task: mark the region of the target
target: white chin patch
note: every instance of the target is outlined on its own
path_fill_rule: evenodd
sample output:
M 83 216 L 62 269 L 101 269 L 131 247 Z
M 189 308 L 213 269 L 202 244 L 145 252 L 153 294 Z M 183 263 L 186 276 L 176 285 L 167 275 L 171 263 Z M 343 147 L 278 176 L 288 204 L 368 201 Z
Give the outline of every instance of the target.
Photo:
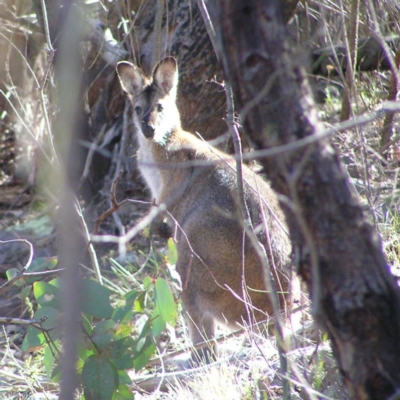
M 154 141 L 157 143 L 161 144 L 165 144 L 169 134 L 170 134 L 176 124 L 176 120 L 172 118 L 168 118 L 166 115 L 163 119 L 163 123 L 161 125 L 157 126 L 154 137 Z

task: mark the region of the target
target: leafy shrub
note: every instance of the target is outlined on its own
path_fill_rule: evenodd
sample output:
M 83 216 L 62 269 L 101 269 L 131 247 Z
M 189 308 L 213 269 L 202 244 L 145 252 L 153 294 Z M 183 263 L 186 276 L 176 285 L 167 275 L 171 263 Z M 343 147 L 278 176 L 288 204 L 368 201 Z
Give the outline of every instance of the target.
M 130 388 L 131 382 L 126 370 L 133 369 L 138 371 L 146 366 L 156 349 L 155 340 L 166 328 L 167 324 L 174 326 L 178 315 L 175 301 L 167 282 L 161 277 L 146 276 L 140 288 L 131 290 L 110 302 L 111 290 L 94 280 L 86 278 L 80 281 L 82 297 L 81 302 L 81 331 L 77 338 L 77 372 L 80 378 L 85 400 L 95 399 L 99 400 L 134 399 Z M 33 278 L 24 280 L 31 285 L 37 304 L 33 320 L 28 329 L 22 347 L 23 351 L 44 349 L 44 364 L 48 378 L 56 382 L 60 381 L 60 371 L 59 362 L 62 355 L 62 333 L 63 305 L 61 299 L 60 279 L 56 278 L 47 283 Z M 34 262 L 37 266 L 36 271 L 55 267 L 56 261 L 42 258 Z M 173 242 L 169 242 L 169 262 L 176 262 L 176 249 Z M 9 271 L 9 280 L 15 275 L 15 271 Z M 115 260 L 111 260 L 114 265 L 119 265 Z

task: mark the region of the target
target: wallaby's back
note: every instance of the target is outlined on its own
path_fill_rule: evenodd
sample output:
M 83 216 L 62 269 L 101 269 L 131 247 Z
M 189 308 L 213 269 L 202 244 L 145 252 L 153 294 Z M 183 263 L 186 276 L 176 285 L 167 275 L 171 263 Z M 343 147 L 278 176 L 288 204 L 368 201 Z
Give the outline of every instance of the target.
M 177 270 L 181 277 L 183 289 L 182 298 L 192 341 L 196 344 L 215 335 L 215 321 L 226 322 L 232 326 L 237 322 L 251 322 L 266 319 L 266 314 L 273 315 L 272 307 L 265 290 L 263 273 L 259 259 L 243 229 L 237 196 L 237 184 L 234 159 L 182 129 L 176 104 L 176 92 L 178 77 L 176 61 L 169 57 L 159 63 L 151 78 L 145 78 L 138 67 L 126 62 L 119 63 L 117 71 L 123 88 L 131 98 L 134 110 L 134 122 L 137 132 L 139 146 L 138 159 L 140 170 L 157 204 L 165 203 L 170 214 L 173 218 L 173 230 L 178 252 Z M 285 221 L 276 196 L 269 185 L 247 167 L 243 166 L 245 201 L 254 230 L 265 249 L 282 302 L 289 288 L 289 261 L 291 245 L 285 230 Z

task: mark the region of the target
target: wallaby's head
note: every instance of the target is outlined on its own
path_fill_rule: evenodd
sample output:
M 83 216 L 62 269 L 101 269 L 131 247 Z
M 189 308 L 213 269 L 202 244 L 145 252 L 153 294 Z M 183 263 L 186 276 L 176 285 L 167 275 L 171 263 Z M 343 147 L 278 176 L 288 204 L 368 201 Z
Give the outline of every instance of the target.
M 122 88 L 128 95 L 131 100 L 134 110 L 134 122 L 139 135 L 142 134 L 147 140 L 153 140 L 158 143 L 163 144 L 173 130 L 180 127 L 180 118 L 176 103 L 176 97 L 178 81 L 178 69 L 176 60 L 172 57 L 167 57 L 160 62 L 155 68 L 151 77 L 146 77 L 136 65 L 126 61 L 119 62 L 117 65 L 117 72 Z

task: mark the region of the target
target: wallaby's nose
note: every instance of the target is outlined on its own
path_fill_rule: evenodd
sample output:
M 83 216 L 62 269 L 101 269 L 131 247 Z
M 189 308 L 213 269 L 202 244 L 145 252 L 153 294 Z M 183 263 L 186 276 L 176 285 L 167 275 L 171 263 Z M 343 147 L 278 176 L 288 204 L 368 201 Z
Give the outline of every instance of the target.
M 142 121 L 142 128 L 144 136 L 148 139 L 152 139 L 154 137 L 154 133 L 155 129 L 154 126 L 153 126 L 149 124 L 144 121 Z

